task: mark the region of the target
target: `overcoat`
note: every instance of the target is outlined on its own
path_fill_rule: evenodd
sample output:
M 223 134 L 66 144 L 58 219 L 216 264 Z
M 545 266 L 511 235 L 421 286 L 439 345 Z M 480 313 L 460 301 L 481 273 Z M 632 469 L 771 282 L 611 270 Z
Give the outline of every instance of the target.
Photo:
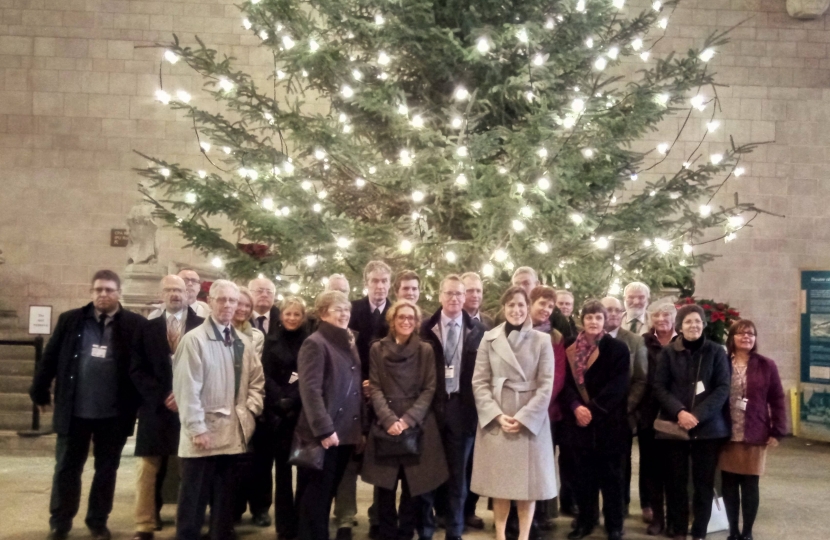
M 548 500 L 558 495 L 548 408 L 553 389 L 554 371 L 554 358 L 550 335 L 532 329 L 529 317 L 520 331 L 514 331 L 507 337 L 504 323 L 485 333 L 479 346 L 472 383 L 479 419 L 474 452 L 471 490 L 479 495 L 512 500 Z M 514 434 L 505 433 L 496 419 L 501 414 L 511 416 L 522 424 L 521 432 Z
M 631 365 L 630 380 L 627 406 L 627 410 L 629 417 L 629 424 L 632 430 L 636 430 L 637 424 L 637 413 L 640 404 L 646 391 L 648 372 L 648 352 L 643 338 L 629 331 L 624 328 L 620 327 L 617 332 L 617 339 L 625 343 L 630 352 Z
M 370 433 L 365 454 L 361 476 L 369 484 L 388 489 L 395 489 L 401 466 L 406 478 L 411 496 L 415 496 L 434 490 L 449 478 L 443 446 L 432 406 L 432 402 L 436 387 L 435 361 L 432 347 L 413 334 L 406 344 L 399 344 L 390 336 L 374 342 L 370 351 L 370 376 L 371 400 L 378 426 L 386 431 L 399 419 L 403 419 L 408 426 L 421 428 L 421 455 L 398 458 L 377 458 L 375 452 L 376 439 Z
M 167 322 L 166 315 L 149 320 L 137 333 L 132 348 L 130 375 L 142 398 L 142 402 L 138 412 L 138 425 L 136 437 L 135 456 L 169 456 L 177 454 L 181 427 L 178 413 L 170 410 L 165 406 L 165 400 L 173 392 L 173 379 L 172 356 L 175 352 L 170 350 L 167 335 Z M 192 307 L 187 307 L 185 315 L 183 335 L 204 323 L 204 318 L 197 316 Z
M 389 331 L 389 326 L 386 320 L 386 314 L 392 303 L 387 298 L 379 319 L 375 320 L 368 296 L 351 302 L 352 306 L 351 316 L 348 327 L 356 333 L 355 344 L 361 364 L 361 374 L 364 380 L 368 380 L 369 372 L 369 355 L 372 342 L 387 335 Z

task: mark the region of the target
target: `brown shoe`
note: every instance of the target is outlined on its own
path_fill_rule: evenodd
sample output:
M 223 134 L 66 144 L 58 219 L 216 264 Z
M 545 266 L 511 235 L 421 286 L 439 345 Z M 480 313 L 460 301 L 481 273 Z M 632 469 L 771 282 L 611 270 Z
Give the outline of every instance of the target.
M 664 528 L 664 524 L 660 520 L 654 521 L 648 526 L 646 530 L 646 534 L 650 536 L 659 536 L 663 532 Z
M 153 540 L 154 536 L 154 532 L 135 532 L 133 538 L 132 536 L 132 540 Z
M 642 509 L 642 519 L 644 523 L 652 523 L 654 516 L 653 510 L 649 507 L 647 507 Z
M 469 527 L 476 529 L 484 529 L 484 524 L 483 519 L 478 516 L 474 514 L 465 517 L 465 524 Z

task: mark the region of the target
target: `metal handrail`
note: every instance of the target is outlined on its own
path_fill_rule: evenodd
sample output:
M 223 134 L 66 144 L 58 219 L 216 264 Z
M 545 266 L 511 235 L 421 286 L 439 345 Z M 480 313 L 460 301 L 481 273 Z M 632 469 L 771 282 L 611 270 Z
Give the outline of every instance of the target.
M 41 335 L 28 340 L 0 340 L 0 346 L 33 346 L 35 350 L 35 372 L 40 365 L 43 349 L 44 339 Z M 20 437 L 32 437 L 42 435 L 40 431 L 40 411 L 37 405 L 32 403 L 32 426 L 30 431 L 25 430 L 17 432 Z

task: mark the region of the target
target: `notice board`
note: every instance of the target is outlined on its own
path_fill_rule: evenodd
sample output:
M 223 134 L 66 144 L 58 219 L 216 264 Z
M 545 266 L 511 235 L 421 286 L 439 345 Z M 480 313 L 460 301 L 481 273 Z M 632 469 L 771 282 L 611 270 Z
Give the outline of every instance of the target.
M 801 271 L 800 384 L 799 423 L 797 434 L 802 437 L 819 440 L 830 441 L 830 271 Z

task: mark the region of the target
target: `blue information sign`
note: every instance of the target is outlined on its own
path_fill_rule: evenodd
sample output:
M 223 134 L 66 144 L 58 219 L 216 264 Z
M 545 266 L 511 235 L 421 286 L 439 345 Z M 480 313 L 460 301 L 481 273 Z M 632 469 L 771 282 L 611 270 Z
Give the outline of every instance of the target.
M 811 438 L 830 440 L 830 271 L 801 271 L 801 333 L 800 340 L 801 360 L 800 379 L 801 383 L 799 435 Z

